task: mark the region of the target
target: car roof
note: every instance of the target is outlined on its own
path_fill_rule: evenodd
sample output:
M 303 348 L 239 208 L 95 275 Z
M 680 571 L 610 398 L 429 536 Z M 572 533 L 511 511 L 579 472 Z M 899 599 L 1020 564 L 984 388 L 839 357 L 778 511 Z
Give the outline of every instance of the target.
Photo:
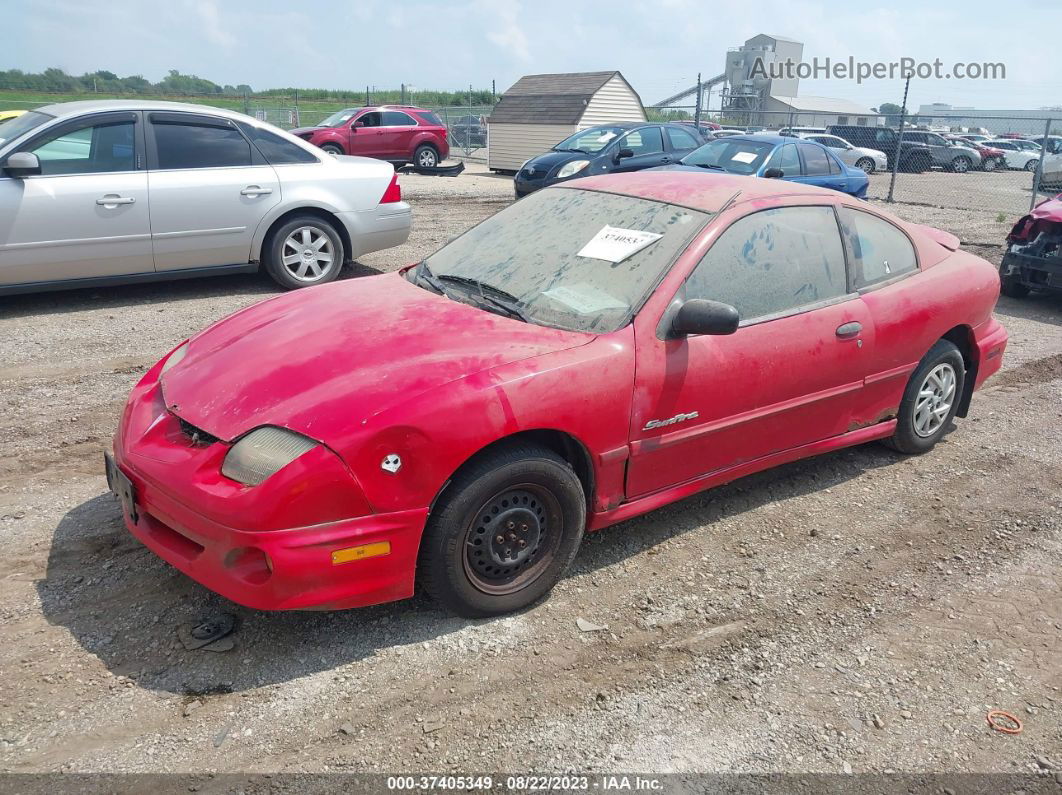
M 740 140 L 744 140 L 756 142 L 761 142 L 777 144 L 790 143 L 794 142 L 794 136 L 784 136 L 777 134 L 753 134 L 743 133 L 738 135 L 726 136 L 725 140 L 731 141 Z
M 36 108 L 38 112 L 44 113 L 60 119 L 79 116 L 87 113 L 109 111 L 149 111 L 153 110 L 164 111 L 180 111 L 212 114 L 228 118 L 251 119 L 246 115 L 238 112 L 204 104 L 184 103 L 165 101 L 139 100 L 86 100 L 58 103 Z
M 708 213 L 718 213 L 729 203 L 767 197 L 796 196 L 810 196 L 830 199 L 832 203 L 845 196 L 836 191 L 803 184 L 749 176 L 714 173 L 697 173 L 680 170 L 644 170 L 587 177 L 554 186 L 565 189 L 585 189 L 619 194 L 682 206 Z

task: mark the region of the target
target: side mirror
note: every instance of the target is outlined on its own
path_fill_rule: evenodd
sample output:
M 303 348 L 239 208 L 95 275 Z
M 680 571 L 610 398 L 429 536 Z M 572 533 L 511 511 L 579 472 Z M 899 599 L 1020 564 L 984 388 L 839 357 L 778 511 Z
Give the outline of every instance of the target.
M 763 175 L 766 178 L 782 178 L 784 175 L 784 171 L 779 168 L 773 167 L 766 170 Z
M 619 162 L 620 159 L 634 157 L 634 151 L 628 148 L 618 149 L 614 158 L 615 162 Z
M 38 156 L 29 152 L 16 152 L 7 157 L 3 167 L 7 174 L 16 178 L 21 178 L 41 174 L 41 166 Z
M 680 307 L 672 322 L 672 336 L 703 335 L 731 335 L 738 329 L 739 315 L 735 307 L 721 302 L 699 299 L 689 299 Z

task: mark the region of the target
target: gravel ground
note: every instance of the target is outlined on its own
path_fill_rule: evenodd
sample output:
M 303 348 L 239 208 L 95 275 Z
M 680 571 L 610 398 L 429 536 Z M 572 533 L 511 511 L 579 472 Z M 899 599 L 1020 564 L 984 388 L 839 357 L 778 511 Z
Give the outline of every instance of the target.
M 970 415 L 929 455 L 908 459 L 873 444 L 789 465 L 697 496 L 588 537 L 572 571 L 546 603 L 516 616 L 477 622 L 448 617 L 423 599 L 343 613 L 264 614 L 227 603 L 163 564 L 126 533 L 100 470 L 124 396 L 148 365 L 194 330 L 275 292 L 263 277 L 226 278 L 0 299 L 0 437 L 0 526 L 7 551 L 0 562 L 0 703 L 0 771 L 506 771 L 1039 772 L 1062 779 L 1062 341 L 1062 301 L 1045 296 L 1000 301 L 997 312 L 1012 334 L 1004 368 L 977 397 Z M 407 246 L 365 257 L 349 276 L 385 271 L 417 259 L 511 200 L 511 182 L 475 167 L 456 180 L 403 176 L 403 190 L 415 209 L 415 229 Z M 897 204 L 900 215 L 950 230 L 994 261 L 1008 224 L 990 215 Z M 219 611 L 236 613 L 235 648 L 227 652 L 185 651 L 176 629 Z M 1025 732 L 1012 737 L 987 730 L 985 712 L 995 707 L 1021 716 Z M 608 628 L 581 632 L 578 617 Z

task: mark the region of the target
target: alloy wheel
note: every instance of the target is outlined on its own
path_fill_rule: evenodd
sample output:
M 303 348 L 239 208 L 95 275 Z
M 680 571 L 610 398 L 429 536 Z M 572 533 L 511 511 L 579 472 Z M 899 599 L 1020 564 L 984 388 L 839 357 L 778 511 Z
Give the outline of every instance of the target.
M 918 392 L 913 417 L 914 430 L 918 436 L 925 438 L 930 437 L 938 431 L 948 417 L 954 401 L 956 382 L 956 372 L 950 363 L 940 363 L 927 374 Z
M 330 237 L 319 227 L 305 226 L 296 229 L 285 239 L 282 249 L 282 264 L 293 278 L 301 282 L 311 283 L 320 279 L 330 272 L 335 260 L 335 251 Z

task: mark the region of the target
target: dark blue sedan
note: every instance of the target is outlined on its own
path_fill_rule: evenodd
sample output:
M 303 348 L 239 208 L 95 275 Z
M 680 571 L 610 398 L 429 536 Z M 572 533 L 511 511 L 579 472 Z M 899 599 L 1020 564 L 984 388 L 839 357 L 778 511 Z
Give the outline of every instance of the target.
M 775 178 L 837 190 L 861 199 L 866 197 L 869 179 L 865 171 L 845 165 L 827 148 L 815 142 L 775 135 L 736 135 L 711 141 L 685 156 L 675 168 L 718 170 L 734 174 Z
M 664 123 L 619 123 L 599 126 L 580 131 L 562 141 L 546 153 L 530 159 L 522 165 L 514 180 L 515 191 L 518 198 L 544 187 L 565 180 L 607 173 L 634 171 L 677 163 L 702 144 L 703 140 L 693 127 Z

